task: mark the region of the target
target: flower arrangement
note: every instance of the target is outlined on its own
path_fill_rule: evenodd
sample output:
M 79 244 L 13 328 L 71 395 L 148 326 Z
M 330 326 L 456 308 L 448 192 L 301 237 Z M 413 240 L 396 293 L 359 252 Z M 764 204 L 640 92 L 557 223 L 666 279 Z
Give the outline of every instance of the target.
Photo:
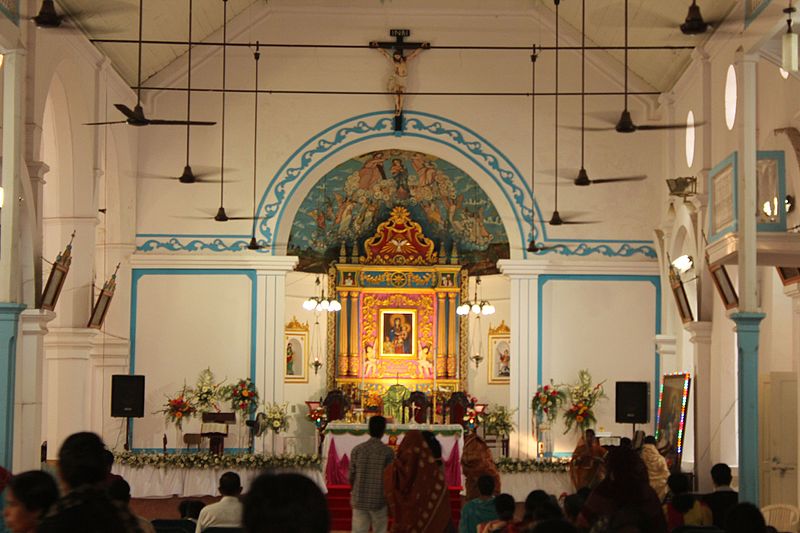
M 259 401 L 259 395 L 255 386 L 249 377 L 245 379 L 241 379 L 236 383 L 227 388 L 225 392 L 225 397 L 231 401 L 231 407 L 234 411 L 238 411 L 244 416 L 250 415 L 256 411 Z
M 327 415 L 326 411 L 324 407 L 317 407 L 319 408 L 312 409 L 306 416 L 307 419 L 314 423 L 315 427 L 318 429 L 324 428 L 327 424 Z
M 596 423 L 596 418 L 594 414 L 593 409 L 598 400 L 606 397 L 604 393 L 603 386 L 604 381 L 592 386 L 592 378 L 587 369 L 583 369 L 578 372 L 578 382 L 568 388 L 571 406 L 564 413 L 566 433 L 574 428 L 582 431 L 590 427 Z
M 199 412 L 219 412 L 220 410 L 218 403 L 222 396 L 221 383 L 216 383 L 212 372 L 208 367 L 200 373 L 195 387 L 191 392 L 191 401 Z
M 184 388 L 173 397 L 167 397 L 167 401 L 162 407 L 161 411 L 156 411 L 164 414 L 167 421 L 173 423 L 179 430 L 182 429 L 182 424 L 184 420 L 191 417 L 197 412 L 189 397 L 185 385 Z
M 483 419 L 483 415 L 478 413 L 474 408 L 470 406 L 466 410 L 466 412 L 463 418 L 466 428 L 473 431 L 479 426 Z
M 288 403 L 286 402 L 280 404 L 267 402 L 264 406 L 268 427 L 276 434 L 288 430 Z
M 321 470 L 321 459 L 318 455 L 296 454 L 269 455 L 259 454 L 229 454 L 217 455 L 206 452 L 196 453 L 165 454 L 148 452 L 144 453 L 132 452 L 115 453 L 115 463 L 137 468 L 141 468 L 149 466 L 160 468 L 207 469 L 249 468 L 259 470 L 274 468 L 303 468 Z
M 554 385 L 552 382 L 548 385 L 540 386 L 532 399 L 532 408 L 538 419 L 546 419 L 549 423 L 553 423 L 557 417 L 558 409 L 566 399 L 566 392 L 558 386 Z
M 490 406 L 486 410 L 483 417 L 486 433 L 498 435 L 504 437 L 508 436 L 514 429 L 514 424 L 511 418 L 517 409 L 510 410 L 502 405 Z
M 543 472 L 567 472 L 571 461 L 571 458 L 555 458 L 548 460 L 533 459 L 528 460 L 503 457 L 494 461 L 500 473 L 520 473 Z
M 368 411 L 376 411 L 380 408 L 382 401 L 380 394 L 377 391 L 372 390 L 368 391 L 363 400 L 364 404 L 364 409 Z

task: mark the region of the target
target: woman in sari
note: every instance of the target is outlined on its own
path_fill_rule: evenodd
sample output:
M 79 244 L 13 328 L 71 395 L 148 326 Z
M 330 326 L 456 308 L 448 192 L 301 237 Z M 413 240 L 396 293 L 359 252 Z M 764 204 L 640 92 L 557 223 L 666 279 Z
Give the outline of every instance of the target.
M 582 437 L 579 441 L 573 453 L 570 465 L 570 477 L 576 490 L 578 490 L 584 487 L 594 488 L 605 477 L 605 463 L 604 459 L 607 452 L 599 443 L 592 429 L 587 429 Z
M 447 530 L 450 523 L 450 513 L 448 493 L 443 470 L 434 457 L 420 431 L 414 430 L 407 432 L 397 450 L 395 460 L 384 470 L 384 485 L 390 516 L 394 517 L 393 533 L 441 533 Z
M 463 454 L 461 460 L 462 470 L 466 480 L 465 484 L 466 490 L 465 502 L 480 497 L 480 492 L 478 489 L 478 479 L 484 475 L 491 476 L 494 480 L 494 495 L 500 494 L 501 490 L 499 474 L 492 458 L 491 451 L 485 442 L 474 433 L 467 436 L 464 443 Z

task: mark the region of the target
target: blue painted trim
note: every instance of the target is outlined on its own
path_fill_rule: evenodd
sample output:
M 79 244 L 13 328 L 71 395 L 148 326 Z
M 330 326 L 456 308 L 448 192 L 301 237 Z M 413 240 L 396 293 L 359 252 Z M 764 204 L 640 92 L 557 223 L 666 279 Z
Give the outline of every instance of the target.
M 707 187 L 708 193 L 708 226 L 707 231 L 709 243 L 715 242 L 728 233 L 736 232 L 738 227 L 738 153 L 734 151 L 711 169 L 708 175 L 708 182 Z M 732 185 L 733 193 L 733 219 L 731 224 L 715 233 L 712 232 L 714 216 L 714 197 L 713 178 L 729 165 L 732 165 L 733 181 Z
M 132 270 L 131 291 L 131 299 L 130 354 L 129 373 L 135 374 L 136 341 L 138 294 L 138 284 L 140 279 L 145 276 L 152 275 L 168 276 L 175 275 L 245 275 L 251 282 L 251 312 L 250 353 L 250 377 L 252 381 L 256 382 L 256 355 L 257 347 L 256 343 L 257 327 L 257 275 L 255 270 L 251 269 L 172 269 L 156 268 L 150 269 L 136 268 Z M 133 429 L 131 425 L 130 437 L 132 442 L 133 436 Z
M 761 4 L 751 13 L 745 17 L 745 21 L 744 26 L 746 28 L 757 18 L 766 7 L 770 4 L 771 0 L 763 0 Z M 750 11 L 749 7 L 752 3 L 753 0 L 745 0 L 745 13 Z
M 572 274 L 543 274 L 538 276 L 537 303 L 537 387 L 541 387 L 543 383 L 542 379 L 543 369 L 543 288 L 547 282 L 555 280 L 592 281 L 646 282 L 652 283 L 656 291 L 655 314 L 655 334 L 661 334 L 661 281 L 659 276 L 635 275 L 622 275 L 588 274 L 584 275 Z M 656 349 L 655 353 L 654 376 L 654 390 L 660 390 L 660 354 Z M 658 403 L 658 395 L 654 393 L 654 413 L 657 413 Z M 655 420 L 655 415 L 650 419 Z
M 19 26 L 20 18 L 19 11 L 19 0 L 16 0 L 15 3 L 16 8 L 15 12 L 13 12 L 4 7 L 5 6 L 0 5 L 0 11 L 13 23 L 17 26 Z
M 19 316 L 26 306 L 22 304 L 8 303 L 0 303 L 0 465 L 11 471 L 13 459 L 14 413 L 15 396 L 16 356 Z
M 785 153 L 782 151 L 757 151 L 757 160 L 776 160 L 777 167 L 778 189 L 777 193 L 778 201 L 778 210 L 779 216 L 777 222 L 761 223 L 757 223 L 757 231 L 774 232 L 786 232 L 787 216 L 785 209 L 786 185 L 785 160 Z M 761 207 L 762 206 L 756 206 L 760 213 Z
M 163 237 L 174 238 L 245 238 L 249 239 L 251 235 L 225 234 L 176 234 L 154 233 L 137 233 L 135 237 L 140 238 Z
M 184 251 L 193 252 L 200 251 L 225 252 L 235 252 L 247 250 L 249 243 L 249 235 L 248 238 L 227 243 L 220 238 L 215 238 L 209 242 L 198 239 L 194 239 L 188 242 L 183 242 L 177 238 L 170 238 L 166 241 L 162 241 L 157 239 L 150 239 L 141 244 L 137 245 L 136 251 L 144 253 L 162 250 L 174 251 Z M 263 246 L 265 246 L 254 252 L 261 253 L 268 253 L 271 251 L 266 247 L 266 243 L 263 239 L 256 241 Z

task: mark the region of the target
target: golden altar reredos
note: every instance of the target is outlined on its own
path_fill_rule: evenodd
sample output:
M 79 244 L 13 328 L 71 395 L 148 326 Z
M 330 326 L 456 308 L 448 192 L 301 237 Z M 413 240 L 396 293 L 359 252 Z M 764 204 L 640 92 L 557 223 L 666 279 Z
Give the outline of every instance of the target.
M 420 390 L 429 393 L 435 390 L 464 390 L 466 385 L 467 322 L 455 312 L 461 300 L 467 298 L 468 274 L 458 263 L 459 259 L 455 251 L 448 255 L 436 253 L 434 243 L 424 235 L 421 226 L 410 218 L 409 211 L 402 207 L 394 207 L 388 220 L 379 225 L 374 235 L 364 242 L 365 253 L 356 261 L 349 261 L 343 252 L 329 271 L 330 289 L 335 290 L 342 305 L 342 311 L 328 323 L 327 340 L 327 385 L 329 389 L 339 388 L 383 391 L 397 382 L 412 390 Z

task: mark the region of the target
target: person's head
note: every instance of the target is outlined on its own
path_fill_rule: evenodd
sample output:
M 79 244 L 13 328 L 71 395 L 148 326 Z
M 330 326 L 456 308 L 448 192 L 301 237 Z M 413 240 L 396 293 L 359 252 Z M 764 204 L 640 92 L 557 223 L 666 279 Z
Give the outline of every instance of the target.
M 548 500 L 537 507 L 533 514 L 533 518 L 535 522 L 563 519 L 563 512 L 557 503 L 552 498 L 548 498 Z
M 513 519 L 515 508 L 515 502 L 513 496 L 503 493 L 494 498 L 495 509 L 500 520 L 509 521 Z
M 690 487 L 689 484 L 689 480 L 687 476 L 681 473 L 672 473 L 668 478 L 667 483 L 670 490 L 674 495 L 683 494 L 689 492 Z
M 739 503 L 731 508 L 726 516 L 724 524 L 724 528 L 727 533 L 763 533 L 766 528 L 765 520 L 760 510 L 754 505 L 750 503 Z
M 308 478 L 299 474 L 272 474 L 266 473 L 256 478 L 243 498 L 243 527 L 247 533 L 327 533 L 329 529 L 329 518 L 326 500 L 318 486 Z
M 224 496 L 238 496 L 242 490 L 241 481 L 239 475 L 234 472 L 229 471 L 224 473 L 220 478 L 219 485 L 219 492 Z
M 480 495 L 486 497 L 490 497 L 494 494 L 495 486 L 495 481 L 493 477 L 489 475 L 480 475 L 477 481 L 477 485 L 478 489 Z
M 383 416 L 375 415 L 370 418 L 368 426 L 369 430 L 369 435 L 374 438 L 382 438 L 385 432 L 386 426 L 386 420 Z
M 550 519 L 537 523 L 535 527 L 530 531 L 533 533 L 576 533 L 579 531 L 572 524 L 562 519 Z
M 650 444 L 655 446 L 657 442 L 654 436 L 650 435 L 649 435 L 644 438 L 644 444 Z
M 619 446 L 622 447 L 633 448 L 631 439 L 626 437 L 622 437 L 619 442 Z
M 711 474 L 712 480 L 715 486 L 727 486 L 731 484 L 732 480 L 732 473 L 730 468 L 727 464 L 723 463 L 716 463 L 711 469 Z
M 565 497 L 564 502 L 564 512 L 567 518 L 571 521 L 575 521 L 582 510 L 585 501 L 579 494 L 570 494 Z
M 545 491 L 536 489 L 530 492 L 526 498 L 524 506 L 525 511 L 524 515 L 526 520 L 533 520 L 533 519 L 538 508 L 550 501 L 550 496 Z
M 94 433 L 88 432 L 81 432 L 69 435 L 60 448 L 58 456 L 60 477 L 66 486 L 71 490 L 83 485 L 100 483 L 105 480 L 107 473 L 107 467 L 104 444 L 100 437 Z
M 130 486 L 122 477 L 117 477 L 111 482 L 107 489 L 107 493 L 110 499 L 125 506 L 129 504 L 131 497 Z
M 103 449 L 103 456 L 107 469 L 107 473 L 111 473 L 113 467 L 114 461 L 114 453 L 107 449 Z
M 182 519 L 187 519 L 198 520 L 200 512 L 205 505 L 201 500 L 182 500 L 179 505 L 179 512 Z
M 617 489 L 621 489 L 630 494 L 638 493 L 648 482 L 647 468 L 637 452 L 630 448 L 620 447 L 616 447 L 611 449 L 607 457 L 607 476 L 617 487 Z
M 590 428 L 585 430 L 584 435 L 584 439 L 586 444 L 589 445 L 593 445 L 595 441 L 596 435 L 594 430 Z
M 3 517 L 8 528 L 14 533 L 30 531 L 34 530 L 40 519 L 58 499 L 58 489 L 55 481 L 50 474 L 40 471 L 29 471 L 17 475 L 11 478 L 4 492 L 6 504 L 3 510 Z
M 394 321 L 394 327 L 396 328 L 400 328 L 401 324 L 401 319 L 399 318 L 395 318 Z
M 426 442 L 435 460 L 436 459 L 442 459 L 442 449 L 441 445 L 436 437 L 432 432 L 428 431 L 421 431 L 422 435 Z

